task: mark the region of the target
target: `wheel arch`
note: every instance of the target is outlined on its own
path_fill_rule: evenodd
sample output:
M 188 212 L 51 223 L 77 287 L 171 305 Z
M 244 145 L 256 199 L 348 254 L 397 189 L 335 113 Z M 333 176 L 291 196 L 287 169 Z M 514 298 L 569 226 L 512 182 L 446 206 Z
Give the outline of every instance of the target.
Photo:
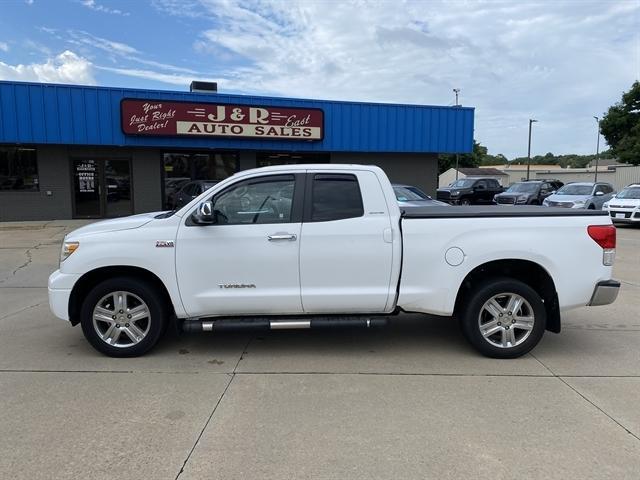
M 162 297 L 168 309 L 169 314 L 175 317 L 175 310 L 169 293 L 166 287 L 160 278 L 149 270 L 140 267 L 121 265 L 123 266 L 107 266 L 94 269 L 82 275 L 75 283 L 71 292 L 69 300 L 69 319 L 72 325 L 77 325 L 80 321 L 80 310 L 84 299 L 91 289 L 101 282 L 111 278 L 120 277 L 124 277 L 138 279 L 148 283 L 155 287 Z
M 544 267 L 537 263 L 529 260 L 515 259 L 504 259 L 486 262 L 476 267 L 468 273 L 462 282 L 456 297 L 454 312 L 457 313 L 475 287 L 486 279 L 498 277 L 507 277 L 521 281 L 535 290 L 543 300 L 547 316 L 546 329 L 555 333 L 559 333 L 561 329 L 561 319 L 557 292 L 552 277 Z

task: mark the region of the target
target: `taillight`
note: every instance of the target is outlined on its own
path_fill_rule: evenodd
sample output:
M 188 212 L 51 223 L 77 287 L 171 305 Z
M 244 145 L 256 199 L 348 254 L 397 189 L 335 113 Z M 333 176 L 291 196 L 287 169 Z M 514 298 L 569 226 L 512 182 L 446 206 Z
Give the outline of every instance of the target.
M 588 226 L 587 231 L 589 235 L 603 250 L 603 263 L 605 266 L 609 266 L 613 265 L 615 257 L 616 237 L 616 228 L 612 225 L 591 225 L 593 226 Z
M 616 247 L 616 230 L 615 226 L 611 225 L 593 225 L 588 227 L 587 231 L 590 237 L 604 249 L 611 249 Z

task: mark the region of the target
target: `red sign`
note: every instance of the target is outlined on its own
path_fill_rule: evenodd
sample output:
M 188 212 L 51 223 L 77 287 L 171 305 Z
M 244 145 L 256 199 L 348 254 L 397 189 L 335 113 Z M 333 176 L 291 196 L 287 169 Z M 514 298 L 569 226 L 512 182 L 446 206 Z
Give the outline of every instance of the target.
M 169 102 L 157 100 L 140 100 L 126 99 L 121 101 L 121 122 L 123 133 L 130 135 L 159 136 L 183 136 L 232 137 L 258 139 L 321 140 L 323 136 L 323 111 L 318 109 L 308 109 L 201 103 Z

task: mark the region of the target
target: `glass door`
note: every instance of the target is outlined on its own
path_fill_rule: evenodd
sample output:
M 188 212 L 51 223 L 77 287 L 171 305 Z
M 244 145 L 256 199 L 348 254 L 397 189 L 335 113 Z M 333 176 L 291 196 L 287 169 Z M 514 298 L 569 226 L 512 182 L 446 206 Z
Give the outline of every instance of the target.
M 105 217 L 116 217 L 132 215 L 131 186 L 130 163 L 128 159 L 118 159 L 114 160 L 104 160 L 104 172 L 106 197 L 105 200 Z
M 73 159 L 72 164 L 74 196 L 74 217 L 81 218 L 117 217 L 131 215 L 133 211 L 131 188 L 131 167 L 129 159 Z
M 81 218 L 97 218 L 101 217 L 101 192 L 100 177 L 98 169 L 98 164 L 95 160 L 87 159 L 78 159 L 72 161 L 73 169 L 74 197 L 74 216 Z

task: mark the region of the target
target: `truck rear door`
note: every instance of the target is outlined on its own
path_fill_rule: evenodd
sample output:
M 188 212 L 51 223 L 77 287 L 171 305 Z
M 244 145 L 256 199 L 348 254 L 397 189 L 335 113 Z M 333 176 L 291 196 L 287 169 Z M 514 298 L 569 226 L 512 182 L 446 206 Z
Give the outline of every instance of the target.
M 323 171 L 308 171 L 300 246 L 300 276 L 303 310 L 308 313 L 384 312 L 391 295 L 395 295 L 395 285 L 390 285 L 392 272 L 393 242 L 390 216 L 381 186 L 376 175 L 370 171 Z

